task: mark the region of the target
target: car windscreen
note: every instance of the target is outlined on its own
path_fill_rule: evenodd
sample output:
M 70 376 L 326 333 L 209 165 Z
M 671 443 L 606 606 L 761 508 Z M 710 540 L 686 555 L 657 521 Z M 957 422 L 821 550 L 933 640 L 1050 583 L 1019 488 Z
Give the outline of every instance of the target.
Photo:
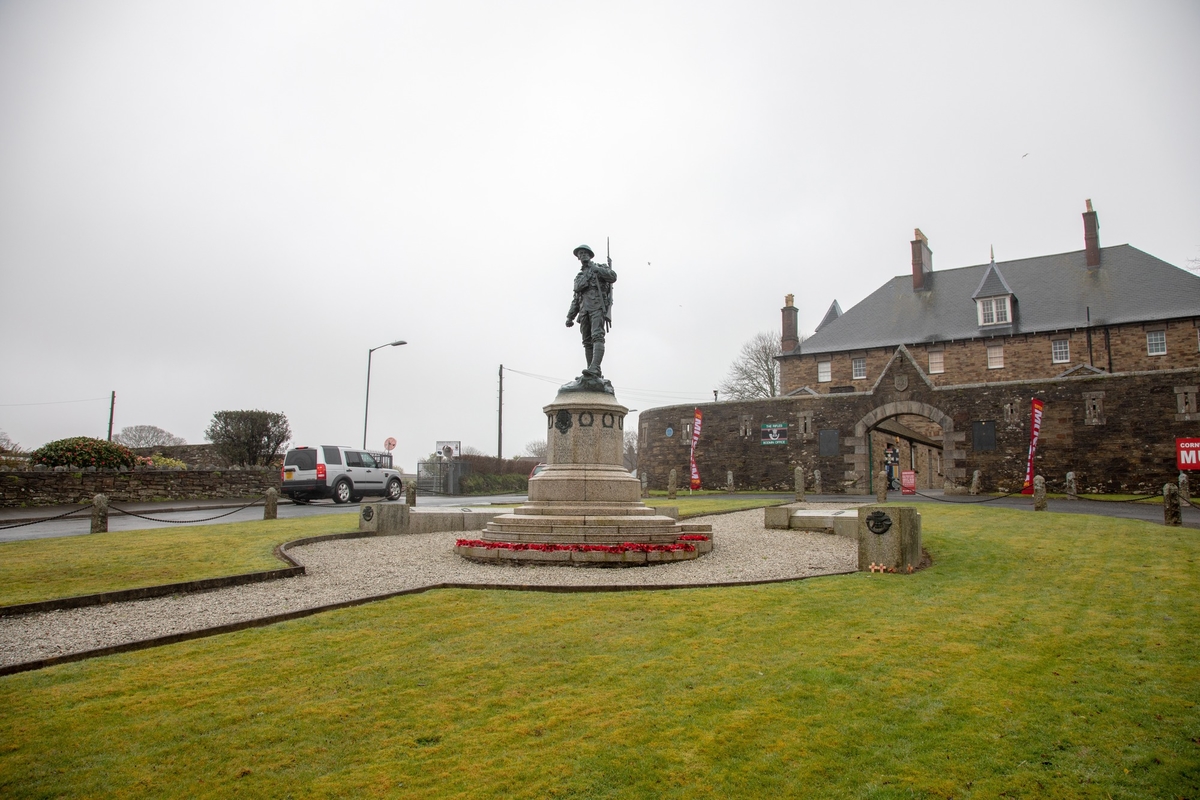
M 301 470 L 315 470 L 317 463 L 317 454 L 315 449 L 300 449 L 289 451 L 287 454 L 284 462 L 285 466 L 294 466 Z
M 335 446 L 322 446 L 326 465 L 341 465 L 342 463 L 341 453 L 339 448 Z

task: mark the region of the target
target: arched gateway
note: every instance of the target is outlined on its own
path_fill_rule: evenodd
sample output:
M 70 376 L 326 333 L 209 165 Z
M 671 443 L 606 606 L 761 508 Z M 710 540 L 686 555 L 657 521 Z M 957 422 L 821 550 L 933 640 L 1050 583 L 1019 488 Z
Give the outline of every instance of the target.
M 881 423 L 892 418 L 906 416 L 916 416 L 925 418 L 940 426 L 942 434 L 942 455 L 944 466 L 944 473 L 947 477 L 965 474 L 963 463 L 965 456 L 963 449 L 956 449 L 955 444 L 963 439 L 962 434 L 956 435 L 953 417 L 928 403 L 912 400 L 897 400 L 877 406 L 856 422 L 854 428 L 854 437 L 850 440 L 854 453 L 845 457 L 852 470 L 860 477 L 856 487 L 859 491 L 866 491 L 868 484 L 868 475 L 871 469 L 871 456 L 868 436 Z

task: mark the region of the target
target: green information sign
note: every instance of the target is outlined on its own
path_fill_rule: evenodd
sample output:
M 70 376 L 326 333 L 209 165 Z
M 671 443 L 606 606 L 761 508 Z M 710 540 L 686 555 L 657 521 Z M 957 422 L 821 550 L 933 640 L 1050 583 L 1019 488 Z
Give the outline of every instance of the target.
M 783 445 L 787 444 L 788 430 L 788 423 L 784 422 L 779 422 L 775 423 L 763 423 L 761 426 L 761 444 L 766 445 Z

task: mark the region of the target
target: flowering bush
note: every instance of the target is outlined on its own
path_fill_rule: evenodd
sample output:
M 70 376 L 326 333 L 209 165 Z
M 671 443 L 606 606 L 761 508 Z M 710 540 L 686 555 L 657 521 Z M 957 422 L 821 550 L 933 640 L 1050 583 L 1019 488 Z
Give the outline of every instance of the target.
M 160 454 L 157 454 L 149 457 L 138 457 L 139 462 L 144 466 L 155 469 L 172 469 L 187 470 L 186 462 Z
M 709 537 L 701 534 L 686 534 L 678 537 L 678 541 L 709 541 Z
M 51 442 L 34 451 L 31 455 L 31 460 L 34 465 L 43 465 L 48 467 L 63 466 L 92 467 L 103 469 L 133 468 L 137 463 L 137 457 L 127 448 L 121 445 L 103 440 L 86 437 L 73 437 Z
M 693 545 L 676 543 L 668 544 L 652 544 L 628 542 L 615 545 L 500 542 L 478 540 L 458 539 L 455 545 L 459 547 L 479 547 L 489 549 L 503 549 L 517 551 L 558 552 L 562 551 L 581 552 L 602 552 L 618 554 L 628 552 L 676 552 L 681 551 L 690 552 L 696 549 Z

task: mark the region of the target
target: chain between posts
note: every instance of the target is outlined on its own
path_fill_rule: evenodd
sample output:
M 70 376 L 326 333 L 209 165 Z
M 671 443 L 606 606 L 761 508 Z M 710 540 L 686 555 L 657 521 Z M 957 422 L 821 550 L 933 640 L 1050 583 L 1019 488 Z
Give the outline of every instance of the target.
M 110 503 L 108 510 L 145 520 L 169 524 L 182 524 L 207 522 L 226 517 L 256 505 L 265 499 L 265 495 L 261 495 L 249 503 L 219 515 L 200 519 L 178 520 L 169 520 L 142 515 L 135 512 L 122 509 Z M 6 530 L 29 526 L 62 519 L 78 514 L 90 514 L 93 509 L 85 507 L 54 516 L 5 526 L 0 526 L 0 530 Z

